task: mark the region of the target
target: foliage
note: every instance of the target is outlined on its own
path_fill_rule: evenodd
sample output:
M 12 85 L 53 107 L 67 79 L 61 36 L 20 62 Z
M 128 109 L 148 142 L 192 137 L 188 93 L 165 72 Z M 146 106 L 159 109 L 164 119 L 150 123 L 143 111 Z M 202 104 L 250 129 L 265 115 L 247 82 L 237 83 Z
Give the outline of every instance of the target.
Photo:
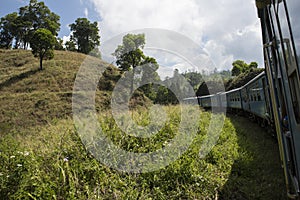
M 254 124 L 255 133 L 250 131 L 245 120 L 236 117 L 226 121 L 218 142 L 209 154 L 203 159 L 199 159 L 199 150 L 209 124 L 210 114 L 202 111 L 199 123 L 199 131 L 189 149 L 177 160 L 165 168 L 158 171 L 140 174 L 122 173 L 108 167 L 94 159 L 91 154 L 87 152 L 82 144 L 78 135 L 72 124 L 72 120 L 60 120 L 41 128 L 25 130 L 20 134 L 6 135 L 0 138 L 0 193 L 2 198 L 9 199 L 106 199 L 216 199 L 231 199 L 235 197 L 239 199 L 263 199 L 267 198 L 276 199 L 283 198 L 285 194 L 283 185 L 284 179 L 281 170 L 276 142 L 271 139 L 258 127 Z M 147 139 L 139 139 L 126 135 L 120 131 L 109 112 L 105 112 L 98 118 L 104 132 L 115 144 L 128 151 L 141 152 L 147 152 L 156 150 L 168 144 L 168 140 L 172 139 L 178 127 L 180 120 L 180 106 L 168 106 L 163 108 L 169 117 L 169 124 L 164 126 L 154 137 Z M 146 109 L 141 108 L 132 112 L 133 119 L 142 126 L 150 123 Z M 237 120 L 243 122 L 236 129 L 233 121 Z M 265 154 L 270 159 L 265 159 Z
M 160 81 L 160 78 L 157 72 L 159 66 L 155 58 L 146 56 L 144 60 L 143 60 L 141 64 L 142 68 L 142 74 L 141 78 L 143 83 L 147 83 L 148 84 L 144 85 L 141 87 L 140 88 L 147 97 L 153 101 L 156 99 L 156 90 L 157 88 L 155 84 L 153 84 L 153 81 Z
M 128 34 L 123 37 L 122 44 L 123 45 L 119 45 L 113 54 L 117 58 L 116 64 L 120 67 L 121 72 L 132 71 L 126 75 L 131 75 L 130 79 L 131 79 L 130 91 L 133 92 L 133 87 L 138 75 L 140 75 L 142 82 L 146 83 L 152 80 L 159 80 L 159 77 L 156 71 L 160 67 L 155 59 L 156 58 L 145 56 L 142 50 L 145 44 L 145 34 Z M 155 96 L 153 96 L 154 91 L 153 90 L 152 84 L 147 84 L 141 88 L 150 99 L 155 99 Z M 133 71 L 139 66 L 141 67 L 138 72 Z
M 225 84 L 226 91 L 233 89 L 238 88 L 246 84 L 247 83 L 259 74 L 265 70 L 262 68 L 253 68 L 249 70 L 243 73 L 242 73 L 236 77 L 232 79 L 227 81 Z
M 111 65 L 112 66 L 107 67 L 105 71 L 103 72 L 102 76 L 99 81 L 98 84 L 98 89 L 101 90 L 109 91 L 113 91 L 117 82 L 121 77 L 121 73 L 119 69 Z
M 32 52 L 34 56 L 39 58 L 40 60 L 40 70 L 44 69 L 43 68 L 42 63 L 43 59 L 52 59 L 54 56 L 54 52 L 53 52 L 55 44 L 56 44 L 56 39 L 48 29 L 42 29 L 39 29 L 34 33 L 30 43 L 31 49 L 32 47 Z
M 211 80 L 212 81 L 207 81 L 202 83 L 199 87 L 199 88 L 196 93 L 197 96 L 203 96 L 213 94 L 215 94 L 219 92 L 224 92 L 224 83 L 219 81 L 215 81 Z
M 169 105 L 170 104 L 178 104 L 179 102 L 175 94 L 168 88 L 164 86 L 160 85 L 161 86 L 158 86 L 156 97 L 154 101 L 155 104 Z
M 67 41 L 65 44 L 66 48 L 66 50 L 71 51 L 77 51 L 76 44 L 74 41 L 70 40 L 71 41 Z
M 4 17 L 1 18 L 0 23 L 0 48 L 4 48 L 9 49 L 12 47 L 13 40 L 15 36 L 17 33 L 17 27 L 16 23 L 18 16 L 19 15 L 15 12 L 10 14 L 9 14 Z
M 54 48 L 56 50 L 65 50 L 63 46 L 63 39 L 59 38 L 57 38 L 56 41 Z
M 197 71 L 193 72 L 186 72 L 182 74 L 187 80 L 191 85 L 196 92 L 198 88 L 203 80 L 202 76 L 200 72 L 196 72 Z
M 226 120 L 217 144 L 203 160 L 199 156 L 199 150 L 207 133 L 207 129 L 210 125 L 211 113 L 200 111 L 197 106 L 189 108 L 191 113 L 199 113 L 200 117 L 195 139 L 186 153 L 166 168 L 153 172 L 141 174 L 135 174 L 119 172 L 94 159 L 82 144 L 72 120 L 72 91 L 77 71 L 87 55 L 71 52 L 55 51 L 55 59 L 44 62 L 45 70 L 35 70 L 37 63 L 30 51 L 18 50 L 0 50 L 0 199 L 281 199 L 285 198 L 284 178 L 280 163 L 278 148 L 276 143 L 266 131 L 246 119 L 239 116 L 229 116 Z M 96 109 L 99 115 L 99 122 L 105 134 L 116 144 L 127 150 L 132 150 L 136 152 L 149 152 L 160 148 L 168 144 L 178 130 L 181 119 L 181 106 L 162 106 L 168 117 L 168 121 L 157 134 L 150 138 L 141 139 L 129 136 L 119 129 L 109 110 L 110 98 L 110 92 L 96 91 Z M 136 110 L 131 110 L 131 115 L 136 123 L 142 126 L 149 125 L 149 110 L 144 107 L 137 106 Z M 111 72 L 110 79 L 117 78 L 119 73 L 115 67 Z M 98 60 L 103 68 L 109 64 Z M 39 76 L 32 75 L 37 72 Z
M 258 67 L 258 64 L 255 62 L 251 62 L 248 66 L 248 64 L 241 60 L 237 60 L 232 63 L 232 67 L 233 66 L 231 73 L 232 71 L 232 76 L 237 76 L 242 73 L 246 72 L 250 70 Z
M 143 34 L 128 34 L 123 37 L 122 45 L 119 45 L 115 51 L 113 55 L 115 56 L 117 60 L 116 62 L 122 72 L 128 71 L 132 69 L 134 69 L 138 66 L 140 66 L 142 62 L 145 57 L 142 50 L 145 44 L 145 35 Z
M 99 33 L 98 26 L 97 22 L 92 23 L 86 18 L 80 18 L 76 19 L 75 23 L 71 24 L 70 26 L 72 33 L 72 40 L 76 43 L 78 52 L 80 52 L 86 54 L 90 53 L 93 49 L 100 45 L 100 38 Z M 71 50 L 73 50 L 73 46 L 71 46 Z
M 9 14 L 3 18 L 2 17 L 1 24 L 1 46 L 6 48 L 10 48 L 12 44 L 12 40 L 15 39 L 15 48 L 23 47 L 25 49 L 27 48 L 30 41 L 34 34 L 37 30 L 42 28 L 47 29 L 56 37 L 60 28 L 60 22 L 59 24 L 60 17 L 51 11 L 43 2 L 39 2 L 36 0 L 30 0 L 29 5 L 19 8 L 19 14 L 15 13 Z

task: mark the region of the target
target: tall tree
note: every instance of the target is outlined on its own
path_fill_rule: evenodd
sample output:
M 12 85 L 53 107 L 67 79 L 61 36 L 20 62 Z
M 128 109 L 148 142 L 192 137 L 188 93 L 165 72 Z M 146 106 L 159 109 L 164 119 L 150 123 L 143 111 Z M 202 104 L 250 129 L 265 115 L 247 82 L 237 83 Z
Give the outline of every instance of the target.
M 249 68 L 247 64 L 248 63 L 243 62 L 245 61 L 239 60 L 237 60 L 233 62 L 232 65 L 233 66 L 232 71 L 232 76 L 236 76 L 240 74 L 241 73 L 246 72 Z
M 16 35 L 16 46 L 17 48 L 21 42 L 23 45 L 24 49 L 26 49 L 35 31 L 41 28 L 44 28 L 49 30 L 52 34 L 52 35 L 57 36 L 60 29 L 60 21 L 59 23 L 60 18 L 57 14 L 53 13 L 44 3 L 45 2 L 39 2 L 36 0 L 30 0 L 29 5 L 22 7 L 19 10 L 18 25 L 18 35 Z
M 128 34 L 123 37 L 122 45 L 119 45 L 113 54 L 116 58 L 117 59 L 116 64 L 118 65 L 122 72 L 133 70 L 137 67 L 144 63 L 142 62 L 144 61 L 146 57 L 143 52 L 142 49 L 144 48 L 145 42 L 145 35 L 143 34 Z M 129 91 L 133 92 L 134 79 L 135 77 L 134 71 L 132 71 L 131 84 L 131 90 Z
M 59 38 L 58 39 L 57 37 L 56 42 L 54 49 L 57 50 L 65 50 L 64 46 L 63 45 L 63 39 Z
M 203 80 L 202 76 L 200 72 L 195 71 L 193 72 L 186 72 L 183 74 L 182 75 L 184 76 L 194 89 L 196 91 L 201 83 L 203 82 Z
M 15 11 L 14 13 L 9 14 L 4 17 L 3 16 L 0 20 L 0 48 L 4 48 L 8 49 L 12 47 L 12 43 L 15 36 L 17 32 L 17 26 L 16 26 L 18 15 Z
M 258 67 L 258 63 L 256 62 L 251 62 L 249 65 L 249 69 L 256 68 Z
M 66 46 L 66 50 L 71 51 L 77 51 L 75 42 L 72 40 L 68 41 L 66 41 L 65 46 Z
M 91 23 L 87 18 L 78 18 L 74 23 L 70 25 L 71 30 L 73 33 L 73 40 L 76 42 L 77 46 L 79 52 L 87 54 L 91 52 L 94 48 L 100 45 L 100 39 L 98 26 L 97 22 L 95 22 Z
M 145 35 L 143 34 L 128 34 L 123 37 L 123 40 L 122 45 L 119 45 L 113 54 L 116 58 L 117 59 L 116 63 L 123 72 L 126 71 L 133 69 L 140 65 L 141 65 L 142 61 L 144 60 L 145 56 L 142 50 L 144 48 L 145 42 Z
M 232 76 L 237 76 L 242 73 L 247 72 L 252 69 L 254 69 L 258 67 L 258 66 L 257 62 L 251 62 L 248 66 L 248 64 L 241 60 L 237 60 L 232 63 L 232 67 L 233 66 L 231 73 L 232 71 Z
M 142 73 L 142 81 L 147 84 L 142 86 L 141 89 L 147 97 L 154 101 L 155 101 L 156 97 L 156 91 L 157 87 L 155 88 L 153 83 L 150 82 L 156 81 L 160 81 L 160 78 L 157 72 L 159 65 L 156 60 L 155 58 L 146 56 L 142 63 L 140 64 L 144 67 L 141 69 L 143 69 L 141 73 Z
M 54 56 L 53 50 L 56 43 L 56 39 L 51 32 L 47 29 L 41 28 L 34 32 L 33 36 L 31 40 L 30 45 L 32 49 L 32 52 L 35 57 L 39 57 L 40 61 L 40 70 L 44 69 L 43 68 L 42 63 L 44 58 L 45 59 L 52 59 Z

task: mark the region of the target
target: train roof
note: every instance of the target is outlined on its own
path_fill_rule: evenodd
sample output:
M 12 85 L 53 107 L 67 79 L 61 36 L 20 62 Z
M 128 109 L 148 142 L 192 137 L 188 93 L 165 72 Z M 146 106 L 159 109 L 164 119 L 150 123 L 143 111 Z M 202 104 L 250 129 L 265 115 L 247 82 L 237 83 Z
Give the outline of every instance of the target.
M 212 94 L 210 95 L 200 96 L 197 98 L 209 98 L 216 95 L 217 94 Z
M 260 78 L 265 75 L 265 72 L 264 71 L 262 72 L 258 75 L 243 86 L 241 87 L 242 89 L 246 87 L 256 81 Z
M 262 72 L 247 83 L 243 86 L 235 89 L 230 90 L 230 91 L 223 92 L 219 92 L 215 94 L 207 95 L 203 96 L 193 97 L 186 98 L 183 100 L 190 100 L 198 98 L 209 98 L 217 95 L 221 95 L 226 94 L 224 95 L 238 91 L 246 87 L 252 83 L 256 81 L 260 78 L 265 75 L 265 72 L 264 71 Z
M 189 97 L 187 98 L 182 99 L 184 100 L 191 100 L 199 98 L 197 97 Z
M 238 91 L 242 89 L 242 87 L 238 87 L 240 88 L 233 89 L 229 91 L 227 91 L 223 94 L 226 94 Z

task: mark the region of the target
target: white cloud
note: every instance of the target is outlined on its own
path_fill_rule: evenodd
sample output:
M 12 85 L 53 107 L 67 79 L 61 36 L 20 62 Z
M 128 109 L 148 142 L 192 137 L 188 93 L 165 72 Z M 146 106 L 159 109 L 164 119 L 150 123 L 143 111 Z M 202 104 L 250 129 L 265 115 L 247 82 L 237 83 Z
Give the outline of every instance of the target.
M 85 8 L 84 13 L 86 18 L 88 18 L 89 15 L 88 8 Z
M 64 36 L 62 37 L 63 43 L 64 48 L 66 43 L 68 41 L 70 41 L 71 35 L 71 34 L 68 36 Z
M 207 1 L 201 0 L 186 0 L 182 1 L 166 0 L 126 0 L 122 1 L 118 0 L 90 0 L 94 5 L 96 10 L 101 17 L 102 21 L 100 22 L 101 38 L 104 41 L 116 35 L 129 31 L 146 28 L 159 28 L 166 29 L 178 32 L 189 37 L 206 50 L 209 54 L 218 69 L 229 69 L 232 62 L 236 59 L 241 59 L 247 62 L 256 61 L 262 64 L 262 57 L 260 28 L 254 1 L 226 0 L 211 0 Z

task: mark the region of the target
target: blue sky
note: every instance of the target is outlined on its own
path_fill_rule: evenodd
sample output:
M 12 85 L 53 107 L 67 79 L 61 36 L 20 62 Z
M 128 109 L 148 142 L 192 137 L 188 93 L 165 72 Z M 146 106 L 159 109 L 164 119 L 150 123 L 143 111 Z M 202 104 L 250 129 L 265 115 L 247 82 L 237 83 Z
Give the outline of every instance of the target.
M 260 25 L 255 5 L 255 0 L 249 0 L 241 2 L 241 0 L 186 0 L 182 1 L 168 0 L 65 0 L 61 1 L 45 0 L 45 3 L 52 11 L 61 16 L 61 30 L 58 36 L 65 39 L 71 34 L 68 25 L 72 23 L 79 17 L 88 17 L 90 21 L 98 21 L 99 25 L 101 40 L 101 44 L 115 36 L 119 36 L 130 31 L 148 28 L 170 30 L 188 37 L 201 47 L 208 54 L 215 66 L 205 70 L 213 71 L 215 67 L 220 70 L 226 69 L 231 69 L 233 61 L 239 59 L 243 60 L 248 63 L 254 61 L 258 62 L 260 67 L 264 67 L 263 62 L 262 44 Z M 156 52 L 152 56 L 157 55 L 159 64 L 168 66 L 159 69 L 164 74 L 171 75 L 176 67 L 182 72 L 190 69 L 186 63 L 182 63 L 179 58 L 171 58 Z M 0 8 L 0 17 L 15 11 L 20 7 L 28 4 L 29 0 L 2 0 Z M 147 44 L 147 34 L 146 36 L 146 46 Z M 102 46 L 99 48 L 106 48 Z

